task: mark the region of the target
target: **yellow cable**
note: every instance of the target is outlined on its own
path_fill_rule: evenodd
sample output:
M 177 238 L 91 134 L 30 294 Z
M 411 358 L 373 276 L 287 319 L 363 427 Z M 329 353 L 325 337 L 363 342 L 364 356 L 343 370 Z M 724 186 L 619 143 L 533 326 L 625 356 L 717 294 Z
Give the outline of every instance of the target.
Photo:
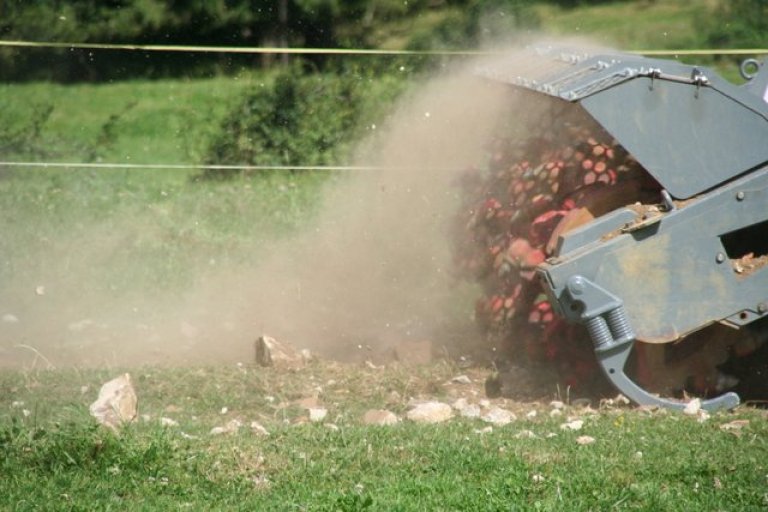
M 505 51 L 459 50 L 397 50 L 341 48 L 245 47 L 220 46 L 178 45 L 154 45 L 90 43 L 0 40 L 0 47 L 81 49 L 159 52 L 237 53 L 244 54 L 306 54 L 351 55 L 406 56 L 458 56 L 503 55 Z M 768 54 L 768 48 L 753 48 L 751 49 L 688 49 L 666 50 L 632 50 L 627 53 L 651 56 L 712 55 L 759 55 Z

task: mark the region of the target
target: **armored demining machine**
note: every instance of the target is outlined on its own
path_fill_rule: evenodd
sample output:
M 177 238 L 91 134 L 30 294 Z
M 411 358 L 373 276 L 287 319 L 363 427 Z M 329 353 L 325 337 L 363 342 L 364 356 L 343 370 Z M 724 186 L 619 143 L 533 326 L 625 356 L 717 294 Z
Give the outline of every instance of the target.
M 541 345 L 541 337 L 563 338 L 579 323 L 604 374 L 620 392 L 638 404 L 683 409 L 690 395 L 671 395 L 698 376 L 705 375 L 701 408 L 708 410 L 733 408 L 741 402 L 732 382 L 718 368 L 733 358 L 748 357 L 759 350 L 768 336 L 768 74 L 763 62 L 748 59 L 741 66 L 744 85 L 733 85 L 708 68 L 626 54 L 539 48 L 528 50 L 526 57 L 479 70 L 483 77 L 510 86 L 525 102 L 543 105 L 542 123 L 524 145 L 500 146 L 492 157 L 491 176 L 480 184 L 482 203 L 471 209 L 468 225 L 476 245 L 483 239 L 484 263 L 466 255 L 466 267 L 489 286 L 477 309 L 480 320 L 519 333 L 521 324 L 538 326 L 532 348 L 556 358 L 563 345 Z M 625 367 L 631 360 L 632 378 Z

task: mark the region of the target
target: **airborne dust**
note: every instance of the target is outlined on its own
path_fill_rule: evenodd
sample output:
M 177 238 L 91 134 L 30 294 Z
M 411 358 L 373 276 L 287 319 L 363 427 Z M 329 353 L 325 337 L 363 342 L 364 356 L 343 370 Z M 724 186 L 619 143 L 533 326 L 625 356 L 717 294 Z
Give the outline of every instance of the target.
M 87 239 L 67 240 L 66 235 L 47 248 L 49 266 L 36 279 L 31 269 L 21 269 L 19 279 L 0 290 L 0 360 L 4 366 L 38 367 L 70 365 L 102 365 L 173 364 L 251 361 L 255 337 L 266 334 L 328 357 L 347 359 L 379 357 L 393 344 L 408 341 L 431 340 L 435 348 L 450 351 L 479 341 L 471 317 L 475 291 L 451 275 L 449 225 L 458 208 L 457 176 L 469 167 L 485 163 L 484 145 L 502 125 L 522 124 L 524 107 L 511 103 L 509 89 L 480 79 L 473 71 L 483 63 L 475 62 L 441 74 L 406 94 L 390 118 L 373 130 L 374 136 L 364 144 L 354 164 L 372 167 L 334 185 L 325 198 L 322 213 L 309 221 L 307 229 L 293 239 L 254 246 L 254 265 L 200 269 L 199 285 L 187 290 L 119 298 L 101 295 L 90 288 L 97 267 L 107 265 L 118 251 L 121 258 L 130 258 L 130 247 L 115 248 L 113 225 L 94 228 Z

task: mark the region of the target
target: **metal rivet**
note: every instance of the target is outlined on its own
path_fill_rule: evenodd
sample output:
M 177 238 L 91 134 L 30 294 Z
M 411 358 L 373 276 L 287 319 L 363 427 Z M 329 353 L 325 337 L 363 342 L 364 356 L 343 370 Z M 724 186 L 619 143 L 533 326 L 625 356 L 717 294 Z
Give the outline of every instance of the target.
M 745 194 L 743 191 L 739 191 L 738 193 L 737 191 L 736 198 L 739 202 L 740 201 L 744 200 L 745 196 Z
M 716 258 L 717 263 L 721 263 L 725 261 L 725 255 L 721 252 L 719 253 L 717 253 Z

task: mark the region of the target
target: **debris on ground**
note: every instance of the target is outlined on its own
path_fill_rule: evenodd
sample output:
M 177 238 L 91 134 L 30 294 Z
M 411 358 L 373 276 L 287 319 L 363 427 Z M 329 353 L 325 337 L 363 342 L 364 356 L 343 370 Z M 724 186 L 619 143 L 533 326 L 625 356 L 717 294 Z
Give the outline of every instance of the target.
M 130 374 L 126 373 L 102 385 L 97 400 L 91 404 L 89 410 L 91 415 L 101 424 L 116 431 L 125 423 L 133 422 L 138 417 L 138 398 L 132 383 Z
M 268 367 L 274 366 L 283 368 L 298 367 L 304 366 L 311 356 L 308 351 L 299 350 L 285 342 L 279 341 L 272 337 L 264 335 L 258 338 L 255 342 L 255 361 L 259 366 Z
M 441 402 L 433 401 L 416 404 L 406 415 L 409 420 L 421 423 L 438 423 L 446 421 L 453 417 L 453 410 L 450 405 Z
M 368 425 L 384 426 L 397 424 L 399 422 L 399 418 L 391 411 L 380 409 L 372 409 L 365 412 L 362 419 L 363 424 Z

